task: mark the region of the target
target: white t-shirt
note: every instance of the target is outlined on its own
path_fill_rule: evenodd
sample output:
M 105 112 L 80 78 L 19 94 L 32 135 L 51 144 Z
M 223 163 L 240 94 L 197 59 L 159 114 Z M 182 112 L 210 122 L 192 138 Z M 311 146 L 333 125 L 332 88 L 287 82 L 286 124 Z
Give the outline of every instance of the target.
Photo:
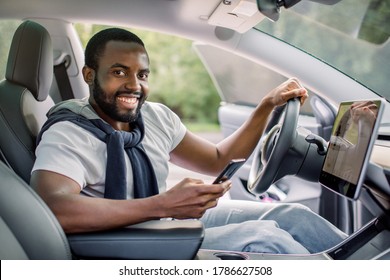
M 36 160 L 32 171 L 37 170 L 46 170 L 58 173 L 68 177 L 77 182 L 80 186 L 83 193 L 94 196 L 99 196 L 103 197 L 105 181 L 107 156 L 106 143 L 98 139 L 90 132 L 69 121 L 64 121 L 53 124 L 47 131 L 43 133 L 41 141 L 36 150 Z M 164 105 L 158 103 L 146 102 L 141 109 L 145 127 L 145 135 L 142 143 L 148 156 L 149 156 L 155 172 L 160 193 L 166 190 L 166 181 L 168 174 L 168 162 L 170 158 L 169 154 L 181 141 L 186 133 L 186 129 L 177 115 Z M 125 154 L 127 168 L 128 198 L 133 198 L 133 180 L 131 164 L 127 155 Z M 96 115 L 86 99 L 77 102 L 84 112 L 87 111 L 88 115 Z

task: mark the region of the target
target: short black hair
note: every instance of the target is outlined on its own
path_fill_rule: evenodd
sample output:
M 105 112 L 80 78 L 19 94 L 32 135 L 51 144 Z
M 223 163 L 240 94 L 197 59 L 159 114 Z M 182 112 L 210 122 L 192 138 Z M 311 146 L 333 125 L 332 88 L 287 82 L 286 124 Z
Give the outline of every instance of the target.
M 114 41 L 131 42 L 139 44 L 145 47 L 143 41 L 135 34 L 127 30 L 119 28 L 109 28 L 101 31 L 92 36 L 87 45 L 85 51 L 85 65 L 95 70 L 99 69 L 98 68 L 98 62 L 99 58 L 104 51 L 106 44 L 110 41 Z

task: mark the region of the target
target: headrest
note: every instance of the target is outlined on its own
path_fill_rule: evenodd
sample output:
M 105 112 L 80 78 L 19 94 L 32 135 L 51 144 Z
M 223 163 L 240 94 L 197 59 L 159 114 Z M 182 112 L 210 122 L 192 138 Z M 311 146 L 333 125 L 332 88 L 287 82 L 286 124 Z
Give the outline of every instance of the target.
M 53 75 L 53 54 L 51 40 L 49 33 L 44 27 L 35 22 L 29 21 L 24 21 L 18 28 L 15 33 L 11 44 L 5 77 L 9 81 L 26 87 L 38 101 L 42 101 L 47 98 L 52 81 Z

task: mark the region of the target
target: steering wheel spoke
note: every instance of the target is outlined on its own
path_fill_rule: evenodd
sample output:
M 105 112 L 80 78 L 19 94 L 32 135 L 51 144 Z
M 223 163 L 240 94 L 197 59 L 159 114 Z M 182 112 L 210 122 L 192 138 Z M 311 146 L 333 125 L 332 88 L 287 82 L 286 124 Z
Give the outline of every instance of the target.
M 260 195 L 267 191 L 271 184 L 275 182 L 278 177 L 278 172 L 283 161 L 286 156 L 289 149 L 294 142 L 298 121 L 300 104 L 299 100 L 295 98 L 288 101 L 284 108 L 284 114 L 281 125 L 277 124 L 278 123 L 283 111 L 281 108 L 277 108 L 271 118 L 266 130 L 267 135 L 261 147 L 254 156 L 248 180 L 247 189 L 255 195 Z

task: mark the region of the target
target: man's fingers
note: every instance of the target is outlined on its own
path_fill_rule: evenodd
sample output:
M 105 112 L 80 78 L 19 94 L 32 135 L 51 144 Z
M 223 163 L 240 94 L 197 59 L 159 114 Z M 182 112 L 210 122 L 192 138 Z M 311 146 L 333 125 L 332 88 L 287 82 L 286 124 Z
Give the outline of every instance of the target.
M 199 190 L 201 193 L 208 194 L 223 194 L 230 189 L 231 185 L 231 182 L 229 181 L 225 181 L 225 182 L 218 184 L 211 184 L 207 185 L 199 186 Z
M 302 106 L 308 97 L 307 90 L 304 88 L 299 88 L 290 91 L 285 94 L 285 98 L 284 98 L 286 102 L 291 99 L 294 98 L 299 98 L 300 100 L 300 104 L 301 102 Z

